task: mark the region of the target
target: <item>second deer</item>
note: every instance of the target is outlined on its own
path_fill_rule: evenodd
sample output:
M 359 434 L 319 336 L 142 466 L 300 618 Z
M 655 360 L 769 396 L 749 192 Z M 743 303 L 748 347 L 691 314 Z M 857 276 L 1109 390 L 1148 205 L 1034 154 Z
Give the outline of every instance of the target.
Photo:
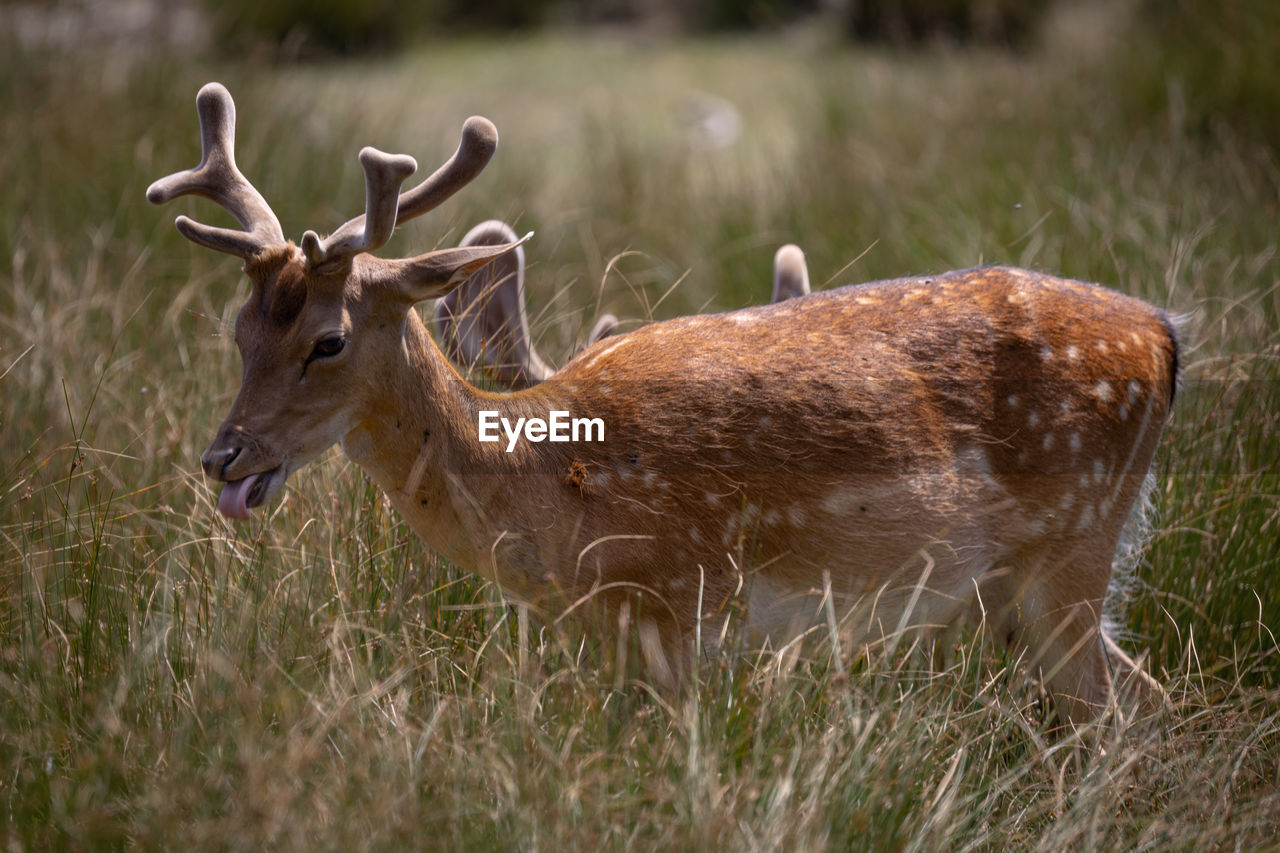
M 455 363 L 465 367 L 479 366 L 488 377 L 509 386 L 518 388 L 542 382 L 554 372 L 539 355 L 530 335 L 524 296 L 525 264 L 524 248 L 517 245 L 438 300 L 434 312 L 435 325 L 446 352 Z M 810 288 L 803 252 L 795 245 L 785 245 L 775 253 L 772 302 L 777 302 L 807 294 Z M 461 246 L 492 246 L 514 244 L 519 240 L 514 230 L 504 222 L 492 220 L 474 226 L 463 238 Z M 615 315 L 607 314 L 599 319 L 588 336 L 588 346 L 615 333 L 619 324 Z

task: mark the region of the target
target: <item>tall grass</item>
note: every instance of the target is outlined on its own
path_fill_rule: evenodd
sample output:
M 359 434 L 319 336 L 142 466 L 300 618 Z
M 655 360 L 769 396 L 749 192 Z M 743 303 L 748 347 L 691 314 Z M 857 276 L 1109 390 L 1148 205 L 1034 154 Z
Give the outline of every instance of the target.
M 1106 40 L 1088 27 L 1031 55 L 822 52 L 779 42 L 727 41 L 664 45 L 591 37 L 444 44 L 392 61 L 282 68 L 228 67 L 170 57 L 9 55 L 0 89 L 0 245 L 0 394 L 0 814 L 9 847 L 255 848 L 529 847 L 1256 848 L 1273 844 L 1280 826 L 1280 671 L 1276 541 L 1280 498 L 1280 351 L 1276 211 L 1280 182 L 1273 156 L 1225 130 L 1208 137 L 1162 111 L 1138 122 L 1108 82 Z M 193 92 L 209 78 L 226 81 L 239 102 L 239 163 L 279 212 L 287 233 L 329 228 L 363 207 L 359 146 L 411 151 L 427 169 L 450 152 L 466 114 L 489 114 L 504 134 L 497 160 L 472 188 L 396 237 L 392 253 L 454 241 L 475 221 L 498 215 L 536 232 L 529 289 L 540 349 L 561 360 L 601 310 L 644 319 L 764 301 L 772 250 L 789 239 L 805 246 L 816 283 L 838 283 L 1001 260 L 1104 282 L 1189 315 L 1185 383 L 1158 463 L 1157 532 L 1143 560 L 1125 628 L 1173 696 L 1172 708 L 1151 721 L 1108 718 L 1097 731 L 1051 736 L 1025 674 L 978 633 L 964 636 L 948 667 L 935 672 L 920 649 L 833 656 L 827 637 L 797 650 L 706 660 L 685 698 L 656 696 L 634 678 L 634 655 L 537 622 L 422 546 L 351 466 L 334 453 L 302 472 L 270 515 L 234 528 L 217 517 L 196 460 L 237 386 L 238 362 L 227 331 L 246 288 L 234 262 L 188 245 L 141 195 L 149 181 L 197 158 Z M 711 94 L 737 106 L 744 134 L 732 147 L 710 151 L 691 135 L 682 110 Z M 211 205 L 196 202 L 197 218 L 221 221 Z

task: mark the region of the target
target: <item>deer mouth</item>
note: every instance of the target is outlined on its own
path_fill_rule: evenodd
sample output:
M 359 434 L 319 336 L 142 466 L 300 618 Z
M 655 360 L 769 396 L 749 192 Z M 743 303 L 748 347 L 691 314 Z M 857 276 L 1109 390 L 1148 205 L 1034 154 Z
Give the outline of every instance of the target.
M 266 502 L 278 492 L 285 478 L 282 465 L 270 470 L 253 474 L 241 479 L 228 482 L 224 485 L 219 496 L 218 505 L 219 512 L 226 517 L 242 521 L 251 518 L 251 510 Z

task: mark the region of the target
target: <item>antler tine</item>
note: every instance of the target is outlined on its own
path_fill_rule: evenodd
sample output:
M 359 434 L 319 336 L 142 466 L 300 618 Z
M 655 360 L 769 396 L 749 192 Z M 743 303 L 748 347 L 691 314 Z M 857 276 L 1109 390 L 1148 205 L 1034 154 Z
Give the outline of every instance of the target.
M 376 251 L 388 242 L 396 226 L 400 186 L 407 177 L 417 170 L 417 162 L 409 155 L 392 155 L 371 147 L 366 147 L 358 154 L 366 178 L 366 211 L 364 215 L 351 220 L 322 241 L 314 231 L 307 231 L 302 238 L 302 249 L 312 268 L 328 263 L 333 264 L 345 263 L 356 254 Z
M 263 197 L 236 167 L 234 156 L 235 108 L 231 94 L 220 83 L 212 82 L 202 87 L 197 96 L 197 110 L 201 131 L 202 159 L 196 167 L 157 180 L 147 189 L 147 199 L 154 204 L 162 204 L 182 195 L 192 194 L 208 198 L 228 210 L 244 228 L 243 232 L 198 223 L 185 216 L 177 217 L 175 224 L 179 231 L 190 240 L 211 249 L 250 258 L 269 246 L 283 244 L 285 240 L 278 220 Z
M 479 116 L 472 116 L 464 122 L 459 145 L 453 156 L 443 165 L 416 187 L 401 194 L 396 222 L 397 226 L 438 206 L 471 181 L 485 168 L 496 150 L 498 142 L 497 128 L 489 120 Z
M 491 122 L 481 116 L 472 116 L 464 122 L 460 143 L 453 157 L 416 187 L 396 196 L 393 190 L 416 169 L 416 162 L 405 155 L 392 156 L 367 147 L 361 151 L 361 162 L 365 169 L 367 193 L 366 213 L 349 220 L 322 241 L 313 231 L 303 235 L 303 251 L 312 267 L 346 260 L 358 253 L 374 251 L 386 243 L 395 227 L 438 206 L 477 176 L 492 158 L 497 146 L 497 130 Z M 388 186 L 384 194 L 375 192 L 375 184 L 382 186 L 393 181 L 395 186 Z M 378 217 L 386 217 L 385 221 L 371 222 L 376 207 Z M 413 166 L 402 174 L 398 171 L 406 163 Z

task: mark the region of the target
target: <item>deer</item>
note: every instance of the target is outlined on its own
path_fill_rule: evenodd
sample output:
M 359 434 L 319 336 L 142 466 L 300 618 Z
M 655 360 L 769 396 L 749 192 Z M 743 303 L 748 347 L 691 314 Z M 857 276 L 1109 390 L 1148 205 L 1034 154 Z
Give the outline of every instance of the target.
M 599 340 L 535 386 L 502 394 L 464 382 L 437 347 L 414 305 L 444 295 L 522 242 L 443 248 L 396 260 L 375 256 L 399 224 L 433 209 L 477 176 L 497 148 L 497 130 L 485 118 L 467 118 L 456 153 L 409 191 L 400 187 L 417 166 L 412 157 L 363 148 L 366 210 L 324 238 L 308 229 L 296 245 L 234 162 L 235 107 L 225 87 L 210 82 L 196 96 L 203 154 L 197 167 L 156 180 L 146 195 L 156 205 L 193 193 L 230 211 L 243 231 L 176 218 L 178 232 L 201 246 L 240 257 L 253 287 L 234 324 L 243 373 L 238 394 L 200 461 L 205 475 L 222 486 L 216 508 L 231 520 L 245 520 L 280 494 L 291 474 L 338 443 L 433 552 L 500 586 L 503 595 L 545 617 L 628 627 L 656 684 L 688 684 L 699 656 L 716 651 L 731 617 L 753 642 L 778 647 L 829 621 L 863 647 L 936 631 L 973 616 L 1041 680 L 1065 724 L 1094 722 L 1123 691 L 1150 694 L 1160 684 L 1116 643 L 1106 605 L 1120 538 L 1143 493 L 1177 386 L 1180 342 L 1166 311 L 1105 287 L 1012 267 L 992 266 L 831 288 L 768 305 L 670 319 Z M 557 411 L 600 423 L 570 442 L 550 440 Z M 482 441 L 480 424 L 491 417 L 526 426 L 515 441 Z
M 522 245 L 500 256 L 436 302 L 433 319 L 445 352 L 454 363 L 466 367 L 479 366 L 486 376 L 510 387 L 521 388 L 543 381 L 554 372 L 539 355 L 531 339 L 525 304 L 525 255 Z M 779 248 L 774 257 L 772 303 L 811 292 L 804 252 L 792 243 Z M 514 244 L 519 240 L 513 228 L 505 222 L 490 219 L 475 226 L 464 237 L 461 246 Z M 620 322 L 614 314 L 605 314 L 596 322 L 587 339 L 588 346 L 616 332 Z

